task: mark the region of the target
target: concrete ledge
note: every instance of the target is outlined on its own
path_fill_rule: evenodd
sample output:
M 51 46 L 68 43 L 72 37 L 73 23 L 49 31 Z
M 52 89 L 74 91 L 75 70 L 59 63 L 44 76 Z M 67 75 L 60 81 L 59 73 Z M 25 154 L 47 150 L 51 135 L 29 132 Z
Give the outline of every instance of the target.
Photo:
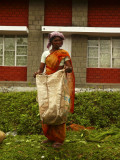
M 86 35 L 103 36 L 101 35 L 106 36 L 104 35 L 109 36 L 120 36 L 120 28 L 118 27 L 70 27 L 54 26 L 42 26 L 42 31 L 43 33 L 47 33 L 55 31 L 57 31 L 70 34 L 75 34 Z
M 37 90 L 36 87 L 6 87 L 2 86 L 4 87 L 0 87 L 0 92 L 5 92 L 3 93 L 8 92 L 27 92 L 36 91 Z
M 8 87 L 2 86 L 4 87 L 0 87 L 0 92 L 6 93 L 7 92 L 26 92 L 37 91 L 37 88 L 35 87 Z M 83 92 L 87 92 L 100 91 L 106 91 L 111 92 L 112 90 L 112 92 L 116 91 L 120 91 L 120 88 L 103 88 L 105 89 L 99 88 L 75 88 L 75 93 Z
M 27 35 L 29 32 L 28 28 L 26 27 L 28 26 L 0 26 L 0 34 L 14 34 L 19 35 L 17 34 Z
M 98 91 L 102 91 L 113 92 L 120 91 L 120 88 L 107 88 L 103 89 L 99 88 L 76 88 L 75 91 L 75 93 L 84 92 L 89 92 Z

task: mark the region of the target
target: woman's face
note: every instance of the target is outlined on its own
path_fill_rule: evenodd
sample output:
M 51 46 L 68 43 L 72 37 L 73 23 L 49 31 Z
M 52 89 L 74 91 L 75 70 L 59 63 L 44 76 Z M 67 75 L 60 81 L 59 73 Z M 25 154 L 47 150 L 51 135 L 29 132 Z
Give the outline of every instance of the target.
M 56 37 L 52 40 L 51 44 L 52 42 L 52 46 L 55 48 L 58 48 L 62 46 L 63 45 L 63 41 L 60 37 Z

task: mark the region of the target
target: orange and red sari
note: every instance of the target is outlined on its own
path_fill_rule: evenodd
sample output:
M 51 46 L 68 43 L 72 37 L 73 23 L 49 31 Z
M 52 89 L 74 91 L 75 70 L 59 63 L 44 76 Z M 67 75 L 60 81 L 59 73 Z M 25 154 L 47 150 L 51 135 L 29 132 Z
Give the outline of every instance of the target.
M 60 143 L 64 142 L 64 141 L 66 134 L 66 124 L 64 123 L 65 124 L 56 125 L 52 125 L 42 124 L 42 127 L 44 135 L 50 140 L 53 141 L 60 142 Z M 58 70 L 60 62 L 62 62 L 60 61 L 66 57 L 69 57 L 70 59 L 70 57 L 67 51 L 63 50 L 64 49 L 60 49 L 54 52 L 49 55 L 48 56 L 46 59 L 46 74 L 48 75 L 54 73 Z M 75 80 L 73 70 L 72 73 L 67 73 L 68 84 L 70 92 L 70 100 L 71 98 L 70 105 L 70 112 L 73 113 L 74 111 L 74 104 L 75 88 Z M 72 66 L 72 61 L 71 64 Z M 71 59 L 70 60 L 71 62 Z

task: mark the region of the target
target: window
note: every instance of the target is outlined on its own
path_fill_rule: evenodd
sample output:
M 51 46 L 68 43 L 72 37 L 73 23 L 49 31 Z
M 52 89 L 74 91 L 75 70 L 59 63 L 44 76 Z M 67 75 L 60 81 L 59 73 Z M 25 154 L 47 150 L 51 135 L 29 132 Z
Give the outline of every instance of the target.
M 120 68 L 120 38 L 89 38 L 88 41 L 88 51 L 87 66 L 91 68 Z
M 0 66 L 26 66 L 27 64 L 27 37 L 23 36 L 0 36 Z

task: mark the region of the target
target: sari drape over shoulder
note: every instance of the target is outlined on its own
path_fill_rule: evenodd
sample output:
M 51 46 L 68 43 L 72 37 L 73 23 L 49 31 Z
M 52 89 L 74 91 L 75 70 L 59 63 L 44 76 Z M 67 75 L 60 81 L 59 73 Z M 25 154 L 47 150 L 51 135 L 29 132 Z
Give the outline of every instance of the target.
M 57 50 L 46 57 L 46 74 L 48 75 L 54 73 L 58 70 L 60 62 L 66 57 L 69 57 L 71 64 L 72 65 L 71 59 L 68 52 L 62 49 L 58 49 L 60 50 Z M 65 124 L 57 125 L 52 125 L 42 124 L 42 127 L 44 135 L 50 140 L 52 141 L 56 141 L 62 143 L 64 141 L 66 133 Z M 72 70 L 72 73 L 67 73 L 68 84 L 69 88 L 70 100 L 70 112 L 73 113 L 74 111 L 74 105 L 75 89 L 75 80 L 74 73 Z

